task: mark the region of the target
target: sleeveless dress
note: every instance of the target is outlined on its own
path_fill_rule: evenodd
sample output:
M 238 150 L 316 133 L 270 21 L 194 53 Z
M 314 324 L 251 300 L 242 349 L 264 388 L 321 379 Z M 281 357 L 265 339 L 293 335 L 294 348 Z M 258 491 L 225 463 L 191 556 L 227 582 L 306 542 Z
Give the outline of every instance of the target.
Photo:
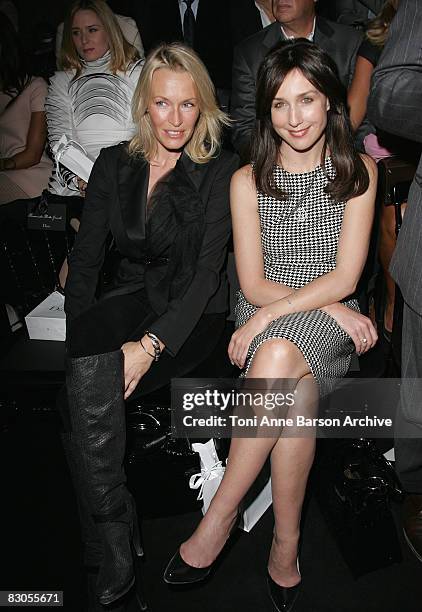
M 278 166 L 274 166 L 274 183 L 289 196 L 284 200 L 278 200 L 261 192 L 257 191 L 265 278 L 269 280 L 285 284 L 294 289 L 299 289 L 316 278 L 335 269 L 338 243 L 346 202 L 335 202 L 325 191 L 329 178 L 336 176 L 332 160 L 328 156 L 324 166 L 318 166 L 310 172 L 290 173 Z M 351 356 L 355 349 L 351 338 L 330 315 L 319 309 L 285 315 L 276 319 L 251 341 L 243 376 L 247 373 L 256 350 L 264 341 L 275 338 L 284 338 L 292 342 L 299 348 L 321 388 L 327 389 L 331 386 L 328 379 L 339 378 L 346 374 L 350 365 Z M 247 301 L 240 290 L 236 310 L 236 327 L 243 325 L 259 309 Z M 353 310 L 360 311 L 356 299 L 347 299 L 342 302 Z

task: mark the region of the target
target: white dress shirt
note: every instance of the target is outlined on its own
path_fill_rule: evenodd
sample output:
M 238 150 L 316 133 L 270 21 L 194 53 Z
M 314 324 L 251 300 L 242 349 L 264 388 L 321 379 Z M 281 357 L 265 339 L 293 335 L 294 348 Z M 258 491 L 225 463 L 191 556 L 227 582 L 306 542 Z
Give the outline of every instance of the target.
M 310 41 L 313 42 L 314 38 L 315 30 L 316 16 L 314 19 L 312 31 L 305 37 Z M 283 28 L 283 27 L 284 26 L 280 25 L 282 33 L 287 40 L 293 40 L 296 38 L 293 36 L 288 36 Z

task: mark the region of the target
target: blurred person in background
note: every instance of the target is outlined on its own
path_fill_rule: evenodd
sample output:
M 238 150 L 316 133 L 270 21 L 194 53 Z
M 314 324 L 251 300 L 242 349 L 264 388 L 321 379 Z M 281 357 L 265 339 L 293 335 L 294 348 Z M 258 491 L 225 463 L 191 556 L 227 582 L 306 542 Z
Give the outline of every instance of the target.
M 391 274 L 401 291 L 404 298 L 402 340 L 402 378 L 400 404 L 397 414 L 395 448 L 396 468 L 402 484 L 408 494 L 403 505 L 403 526 L 406 539 L 415 556 L 422 562 L 422 337 L 422 164 L 421 158 L 409 193 L 407 210 L 400 231 L 390 267 Z M 422 57 L 421 52 L 422 30 L 422 6 L 420 0 L 400 0 L 399 7 L 390 27 L 389 35 L 380 59 L 374 71 L 368 107 L 369 118 L 374 124 L 396 135 L 422 143 Z
M 266 54 L 283 40 L 294 38 L 307 38 L 331 55 L 337 65 L 341 82 L 346 88 L 352 79 L 357 51 L 362 38 L 362 34 L 347 26 L 334 23 L 316 15 L 314 0 L 291 0 L 288 4 L 282 0 L 273 0 L 272 9 L 276 21 L 239 44 L 234 51 L 231 112 L 234 122 L 232 143 L 245 161 L 249 161 L 250 139 L 255 119 L 255 97 L 257 73 L 260 65 Z
M 47 84 L 42 78 L 31 76 L 24 53 L 17 34 L 9 19 L 0 12 L 0 204 L 5 204 L 15 200 L 36 197 L 47 187 L 52 168 L 52 163 L 45 151 L 47 132 L 44 106 L 47 93 Z

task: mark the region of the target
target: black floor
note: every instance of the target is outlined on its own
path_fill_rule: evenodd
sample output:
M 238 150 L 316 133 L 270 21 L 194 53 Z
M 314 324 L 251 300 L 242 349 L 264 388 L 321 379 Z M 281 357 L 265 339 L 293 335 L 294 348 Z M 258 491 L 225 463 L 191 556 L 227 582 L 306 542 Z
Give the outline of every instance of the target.
M 76 612 L 85 610 L 85 586 L 80 561 L 80 545 L 76 509 L 71 486 L 60 445 L 57 416 L 29 395 L 26 406 L 21 404 L 17 413 L 2 419 L 3 425 L 0 435 L 0 461 L 2 477 L 1 499 L 2 519 L 0 590 L 64 590 L 65 610 Z M 168 516 L 164 514 L 184 505 L 184 499 L 176 500 L 174 489 L 166 507 L 164 492 L 167 484 L 165 470 L 159 465 L 154 473 L 154 455 L 148 461 L 149 478 L 147 485 L 141 466 L 131 472 L 131 484 L 137 491 L 138 504 L 143 515 L 142 527 L 146 557 L 143 565 L 147 598 L 152 612 L 271 612 L 272 608 L 266 593 L 265 576 L 266 564 L 272 533 L 272 511 L 268 511 L 250 534 L 240 532 L 222 556 L 211 579 L 197 588 L 179 589 L 170 588 L 162 582 L 161 575 L 168 560 L 183 539 L 190 534 L 200 517 L 199 511 Z M 396 530 L 385 532 L 382 537 L 387 541 L 397 534 L 402 548 L 402 561 L 355 578 L 344 556 L 340 553 L 339 544 L 317 498 L 318 478 L 314 478 L 304 518 L 301 560 L 303 590 L 294 612 L 420 612 L 422 608 L 422 566 L 407 549 L 400 532 L 398 518 L 400 508 L 394 504 L 392 509 L 396 519 Z M 362 568 L 370 552 L 370 542 L 356 540 L 354 554 L 362 559 Z M 378 362 L 372 358 L 367 371 Z M 139 468 L 139 482 L 136 472 Z

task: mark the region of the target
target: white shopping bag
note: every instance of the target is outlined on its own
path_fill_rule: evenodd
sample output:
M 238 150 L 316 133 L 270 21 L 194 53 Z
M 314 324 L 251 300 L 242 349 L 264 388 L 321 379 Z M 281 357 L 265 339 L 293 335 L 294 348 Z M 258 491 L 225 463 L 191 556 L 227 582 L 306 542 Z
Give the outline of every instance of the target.
M 263 515 L 272 504 L 272 500 L 271 479 L 269 479 L 266 484 L 249 506 L 245 509 L 240 526 L 245 532 L 250 532 L 251 530 Z
M 66 135 L 63 135 L 53 148 L 56 164 L 61 164 L 87 183 L 93 166 L 93 162 L 87 155 L 83 147 L 76 142 L 68 139 Z M 60 171 L 58 170 L 58 176 L 60 176 Z
M 205 443 L 196 443 L 192 444 L 192 449 L 200 454 L 201 472 L 191 476 L 189 483 L 190 489 L 200 489 L 197 500 L 203 500 L 202 512 L 205 514 L 219 486 L 224 475 L 225 468 L 219 459 L 215 447 L 214 440 L 211 439 Z M 270 478 L 264 487 L 247 507 L 244 511 L 240 525 L 244 531 L 249 532 L 259 520 L 272 503 L 271 482 Z
M 202 513 L 205 514 L 220 484 L 224 474 L 225 469 L 222 463 L 218 458 L 213 438 L 205 443 L 196 443 L 192 444 L 192 449 L 200 454 L 201 472 L 191 476 L 189 483 L 190 489 L 200 489 L 197 499 L 203 501 Z
M 25 321 L 30 339 L 45 340 L 65 341 L 66 331 L 66 316 L 64 310 L 64 297 L 61 293 L 54 291 L 41 303 L 25 317 Z

